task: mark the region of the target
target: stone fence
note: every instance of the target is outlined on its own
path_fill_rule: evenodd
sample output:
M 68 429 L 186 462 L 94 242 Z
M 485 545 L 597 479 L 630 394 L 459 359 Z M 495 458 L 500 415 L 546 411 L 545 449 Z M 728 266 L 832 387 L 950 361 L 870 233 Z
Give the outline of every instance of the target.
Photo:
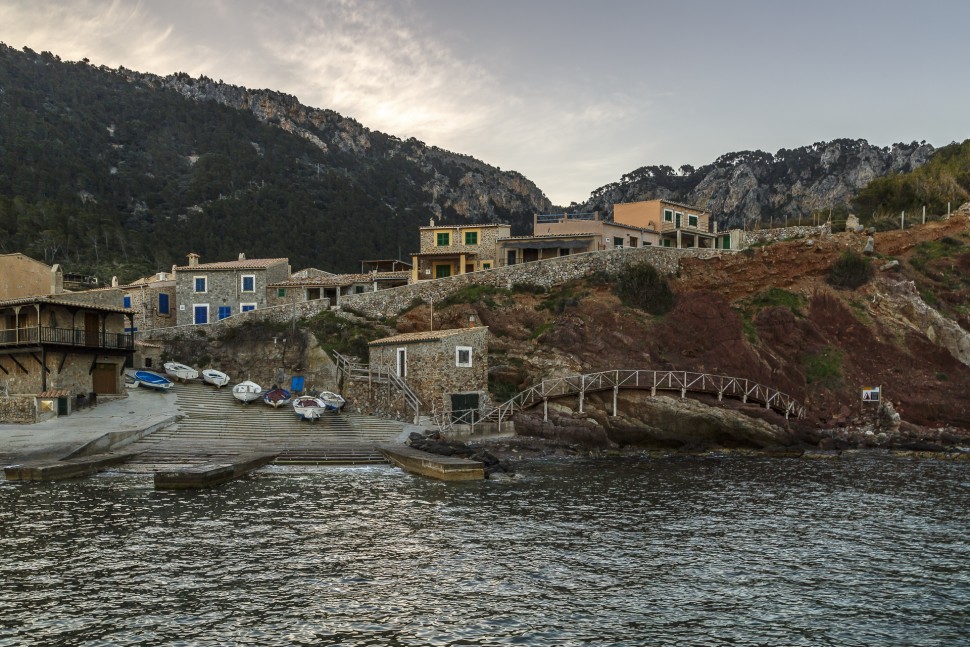
M 207 324 L 188 324 L 177 326 L 158 328 L 136 332 L 136 339 L 165 340 L 182 337 L 183 334 L 202 335 L 215 335 L 227 329 L 238 326 L 250 321 L 264 321 L 280 323 L 312 317 L 320 312 L 329 308 L 329 299 L 325 298 L 311 301 L 281 305 L 244 312 Z
M 831 222 L 816 226 L 796 226 L 746 231 L 742 231 L 739 248 L 743 249 L 752 245 L 777 242 L 786 239 L 814 237 L 819 238 L 832 235 Z
M 590 275 L 597 271 L 615 272 L 626 263 L 649 263 L 663 274 L 670 275 L 678 271 L 681 257 L 714 257 L 731 251 L 701 248 L 680 249 L 650 246 L 637 248 L 625 248 L 597 251 L 511 265 L 439 279 L 423 281 L 403 286 L 342 297 L 341 307 L 368 317 L 377 318 L 395 317 L 418 300 L 439 302 L 455 292 L 469 285 L 487 285 L 507 289 L 519 284 L 549 288 L 573 279 Z
M 33 423 L 37 421 L 36 400 L 34 395 L 9 395 L 7 396 L 0 396 L 0 421 L 7 423 Z

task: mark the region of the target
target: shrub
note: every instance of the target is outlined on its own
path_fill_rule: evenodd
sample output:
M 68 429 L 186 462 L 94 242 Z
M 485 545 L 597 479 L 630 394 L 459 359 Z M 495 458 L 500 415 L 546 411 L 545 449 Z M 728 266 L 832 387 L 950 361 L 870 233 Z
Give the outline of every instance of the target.
M 758 308 L 777 307 L 782 307 L 787 308 L 797 314 L 805 302 L 804 297 L 777 287 L 773 287 L 753 297 L 752 304 Z
M 833 265 L 829 272 L 827 280 L 833 286 L 840 289 L 853 290 L 865 284 L 871 280 L 874 273 L 869 259 L 851 250 L 846 250 Z
M 843 355 L 841 351 L 828 347 L 817 353 L 806 355 L 803 360 L 803 364 L 806 381 L 809 385 L 832 390 L 839 388 L 842 384 L 843 372 Z
M 659 315 L 665 314 L 674 308 L 676 297 L 665 277 L 660 274 L 654 266 L 644 263 L 624 266 L 618 273 L 614 291 L 624 305 L 644 310 L 650 314 Z
M 441 307 L 460 304 L 472 304 L 481 302 L 489 308 L 493 308 L 497 305 L 493 297 L 500 295 L 507 296 L 511 294 L 510 290 L 485 284 L 469 284 L 454 292 L 445 298 L 437 305 Z

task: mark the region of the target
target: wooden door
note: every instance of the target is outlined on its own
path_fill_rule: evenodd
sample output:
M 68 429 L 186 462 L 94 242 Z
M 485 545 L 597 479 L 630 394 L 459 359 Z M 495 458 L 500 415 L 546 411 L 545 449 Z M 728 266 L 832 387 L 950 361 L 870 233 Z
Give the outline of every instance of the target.
M 108 363 L 97 363 L 92 373 L 93 391 L 98 394 L 113 394 L 117 393 L 117 378 L 116 365 Z
M 85 345 L 90 346 L 99 346 L 100 331 L 99 329 L 100 323 L 100 317 L 95 313 L 85 313 L 84 322 L 85 320 Z

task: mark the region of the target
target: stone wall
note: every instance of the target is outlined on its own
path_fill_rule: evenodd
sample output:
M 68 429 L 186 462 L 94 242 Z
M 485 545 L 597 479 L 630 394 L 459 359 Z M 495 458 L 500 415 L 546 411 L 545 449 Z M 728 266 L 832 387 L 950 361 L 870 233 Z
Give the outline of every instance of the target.
M 831 223 L 826 223 L 818 226 L 798 226 L 775 228 L 741 232 L 740 248 L 743 249 L 752 245 L 776 242 L 787 239 L 798 238 L 818 238 L 831 235 Z
M 64 358 L 60 352 L 49 352 L 46 357 L 48 373 L 46 383 L 46 390 L 61 389 L 69 391 L 71 396 L 82 395 L 88 396 L 94 389 L 92 365 L 95 359 L 94 355 L 83 353 L 69 353 Z M 9 392 L 27 394 L 40 392 L 44 390 L 40 361 L 26 352 L 10 357 L 4 357 L 0 363 L 8 373 L 4 374 L 0 373 L 0 383 L 4 384 Z M 125 357 L 102 355 L 97 355 L 97 364 L 112 364 L 116 377 L 116 385 L 115 394 L 123 393 L 123 378 L 121 374 Z M 19 367 L 13 360 L 14 356 L 19 363 Z M 42 357 L 40 353 L 34 353 L 38 358 Z
M 569 280 L 589 275 L 598 270 L 617 271 L 623 264 L 647 262 L 656 267 L 661 273 L 669 275 L 676 273 L 679 268 L 680 259 L 686 256 L 699 257 L 712 257 L 724 253 L 714 249 L 645 247 L 604 250 L 496 268 L 434 280 L 420 282 L 370 293 L 349 295 L 341 299 L 342 308 L 373 318 L 395 317 L 417 300 L 438 302 L 467 285 L 482 284 L 508 289 L 517 283 L 551 288 Z
M 36 420 L 36 407 L 34 395 L 13 395 L 8 397 L 0 396 L 0 422 L 7 423 L 34 423 Z
M 123 303 L 124 291 L 116 287 L 110 287 L 91 290 L 66 293 L 57 296 L 58 299 L 75 303 L 116 308 L 123 308 Z
M 302 302 L 279 306 L 264 308 L 237 314 L 222 320 L 214 321 L 208 324 L 188 324 L 152 330 L 149 334 L 138 333 L 135 339 L 149 339 L 162 341 L 180 338 L 185 335 L 200 336 L 209 336 L 218 335 L 223 331 L 250 321 L 284 322 L 309 318 L 324 310 L 329 309 L 329 299 L 320 299 L 307 302 Z
M 267 287 L 269 283 L 282 282 L 289 278 L 288 266 L 284 261 L 266 268 L 232 269 L 208 269 L 203 266 L 183 268 L 176 273 L 176 292 L 179 301 L 176 322 L 179 326 L 194 323 L 194 306 L 208 304 L 208 318 L 210 322 L 217 320 L 220 305 L 231 307 L 231 314 L 235 315 L 241 313 L 241 304 L 256 304 L 256 309 L 267 308 Z M 242 276 L 254 276 L 254 292 L 242 292 Z M 201 293 L 195 292 L 195 277 L 207 277 L 206 291 Z
M 148 284 L 125 288 L 125 293 L 130 299 L 130 307 L 134 313 L 134 326 L 140 331 L 171 327 L 175 325 L 177 308 L 176 302 L 174 281 L 164 281 L 162 285 Z M 168 294 L 169 314 L 160 314 L 159 309 L 159 294 Z

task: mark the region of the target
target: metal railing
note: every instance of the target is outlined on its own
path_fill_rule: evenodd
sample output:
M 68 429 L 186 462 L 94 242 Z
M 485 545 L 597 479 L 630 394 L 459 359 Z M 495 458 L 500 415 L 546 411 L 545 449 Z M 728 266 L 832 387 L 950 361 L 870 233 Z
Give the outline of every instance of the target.
M 120 349 L 129 350 L 133 349 L 133 335 L 129 333 L 119 333 L 96 330 L 92 331 L 81 329 L 55 328 L 43 326 L 36 327 L 4 330 L 0 331 L 0 346 L 34 345 L 40 343 L 67 346 Z
M 422 402 L 404 379 L 397 375 L 394 371 L 384 370 L 379 365 L 375 370 L 369 366 L 349 359 L 336 351 L 332 351 L 338 370 L 338 383 L 340 379 L 365 382 L 372 384 L 389 384 L 403 398 L 406 405 L 414 411 L 414 421 L 419 419 Z
M 679 391 L 682 398 L 686 396 L 687 392 L 696 393 L 716 394 L 719 401 L 725 397 L 740 399 L 744 402 L 755 402 L 784 415 L 804 418 L 806 408 L 790 396 L 775 389 L 743 378 L 683 371 L 613 370 L 595 373 L 575 375 L 545 380 L 521 392 L 505 402 L 483 413 L 475 422 L 496 422 L 501 428 L 501 423 L 508 420 L 517 412 L 553 398 L 569 396 L 579 396 L 579 413 L 583 412 L 585 394 L 589 392 L 614 390 L 613 415 L 617 415 L 617 404 L 616 395 L 619 389 L 631 389 L 650 390 L 653 396 L 658 391 Z M 451 412 L 445 411 L 434 420 L 442 432 L 458 424 Z M 548 420 L 548 411 L 544 410 L 544 419 Z

